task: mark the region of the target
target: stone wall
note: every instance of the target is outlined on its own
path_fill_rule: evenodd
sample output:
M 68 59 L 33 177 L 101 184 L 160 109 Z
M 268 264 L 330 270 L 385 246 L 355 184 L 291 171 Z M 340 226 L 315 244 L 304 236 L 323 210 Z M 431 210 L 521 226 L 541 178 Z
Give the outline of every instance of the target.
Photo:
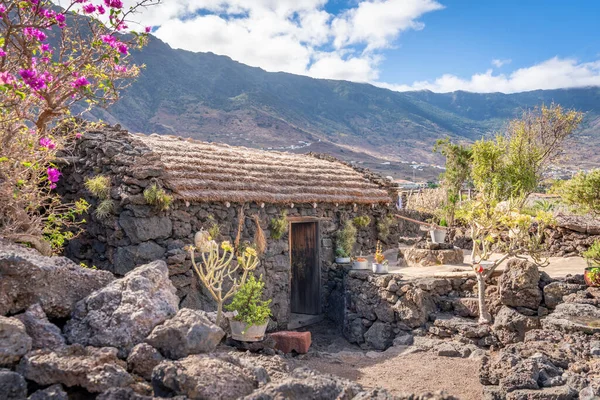
M 220 240 L 234 241 L 237 233 L 238 216 L 242 205 L 238 203 L 196 202 L 175 201 L 167 211 L 160 211 L 145 202 L 143 190 L 153 183 L 166 187 L 156 156 L 142 145 L 138 146 L 126 133 L 108 127 L 109 131 L 89 132 L 78 142 L 69 167 L 65 169 L 59 190 L 67 202 L 84 197 L 91 205 L 83 233 L 68 244 L 65 254 L 74 261 L 123 275 L 138 265 L 161 259 L 167 262 L 171 279 L 178 291 L 182 306 L 210 310 L 214 308 L 214 304 L 193 273 L 190 257 L 183 247 L 192 243 L 194 234 L 202 228 L 208 229 L 214 220 L 222 229 Z M 311 204 L 282 205 L 249 203 L 244 205 L 245 218 L 240 242 L 253 242 L 257 227 L 251 217 L 257 214 L 267 239 L 267 249 L 256 272 L 263 275 L 267 296 L 273 299 L 272 308 L 274 319 L 281 328 L 286 326 L 289 316 L 291 268 L 287 233 L 277 241 L 271 238 L 269 226 L 272 218 L 280 217 L 285 210 L 289 217 L 311 217 L 319 221 L 321 241 L 321 265 L 324 277 L 323 304 L 327 308 L 327 273 L 334 259 L 335 233 L 345 220 L 360 215 L 369 215 L 373 223 L 358 232 L 356 253 L 370 254 L 374 249 L 377 239 L 376 222 L 393 211 L 383 206 L 360 205 L 355 208 L 351 205 L 318 204 L 316 209 Z M 99 218 L 93 214 L 99 201 L 83 188 L 85 179 L 100 175 L 111 176 L 111 197 L 115 206 L 108 217 Z M 398 229 L 394 226 L 384 247 L 393 247 L 398 241 Z
M 334 268 L 330 269 L 328 316 L 340 326 L 343 334 L 351 343 L 355 343 L 366 349 L 384 350 L 392 345 L 395 338 L 409 335 L 432 335 L 444 338 L 455 337 L 461 342 L 486 347 L 496 344 L 504 344 L 522 341 L 526 331 L 539 326 L 540 319 L 558 306 L 565 296 L 585 290 L 582 275 L 556 280 L 552 279 L 532 264 L 521 260 L 512 260 L 507 266 L 507 273 L 492 277 L 486 289 L 486 303 L 496 322 L 491 326 L 477 323 L 478 313 L 477 288 L 475 277 L 403 279 L 401 274 L 377 274 L 367 271 Z
M 571 215 L 557 215 L 557 227 L 546 230 L 546 236 L 550 255 L 562 257 L 578 256 L 585 251 L 596 241 L 600 241 L 600 220 L 589 217 Z

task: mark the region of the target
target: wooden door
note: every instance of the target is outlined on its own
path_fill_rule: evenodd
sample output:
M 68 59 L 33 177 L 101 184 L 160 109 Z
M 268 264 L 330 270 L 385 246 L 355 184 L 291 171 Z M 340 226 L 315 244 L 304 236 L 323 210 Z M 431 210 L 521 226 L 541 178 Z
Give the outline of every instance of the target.
M 290 236 L 292 276 L 291 287 L 291 312 L 305 314 L 321 314 L 320 296 L 321 286 L 321 280 L 319 264 L 319 245 L 318 222 L 299 222 L 291 224 L 291 234 Z

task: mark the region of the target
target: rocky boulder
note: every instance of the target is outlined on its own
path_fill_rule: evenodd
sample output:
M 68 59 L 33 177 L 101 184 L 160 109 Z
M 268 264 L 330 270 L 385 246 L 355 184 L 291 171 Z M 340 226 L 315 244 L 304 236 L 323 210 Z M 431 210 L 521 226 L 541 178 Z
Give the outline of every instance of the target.
M 31 350 L 32 344 L 32 339 L 27 335 L 25 325 L 20 321 L 14 318 L 9 318 L 0 316 L 0 367 L 10 367 L 15 364 L 18 363 L 22 356 Z
M 411 328 L 418 328 L 428 321 L 430 314 L 436 311 L 437 308 L 432 296 L 429 292 L 411 286 L 406 288 L 406 292 L 404 294 L 396 303 L 393 307 L 397 314 L 399 320 L 401 321 Z
M 192 400 L 210 399 L 219 400 L 237 399 L 249 395 L 261 385 L 267 383 L 269 379 L 267 371 L 260 367 L 255 367 L 249 362 L 236 357 L 224 354 L 204 354 L 200 355 L 192 355 L 177 361 L 163 361 L 155 368 L 152 374 L 152 379 L 155 395 L 163 397 L 171 397 L 177 395 L 183 395 Z
M 93 293 L 78 303 L 71 319 L 64 328 L 67 339 L 70 343 L 78 343 L 86 346 L 105 347 L 115 347 L 119 349 L 119 355 L 125 357 L 135 345 L 142 342 L 155 327 L 176 314 L 179 302 L 175 288 L 169 279 L 167 266 L 164 261 L 156 261 L 137 268 L 105 287 Z
M 164 323 L 155 327 L 145 341 L 157 349 L 166 357 L 172 359 L 178 359 L 193 354 L 213 352 L 225 335 L 225 332 L 210 321 L 203 311 L 194 310 L 187 308 L 183 308 L 177 312 L 175 316 Z
M 543 327 L 549 329 L 557 329 L 567 333 L 580 332 L 591 334 L 600 333 L 600 309 L 594 305 L 590 304 L 570 303 L 562 303 L 557 305 L 554 311 L 540 321 Z
M 7 369 L 0 369 L 0 398 L 4 400 L 24 400 L 27 396 L 27 384 L 24 378 L 19 374 L 15 372 L 11 371 Z
M 375 321 L 371 326 L 364 335 L 365 341 L 366 346 L 378 350 L 385 350 L 393 344 L 394 340 L 394 336 L 393 328 L 390 324 L 379 321 Z
M 0 315 L 13 314 L 24 311 L 33 304 L 39 303 L 49 318 L 64 318 L 70 315 L 76 303 L 92 292 L 107 285 L 115 278 L 110 272 L 83 268 L 64 257 L 49 257 L 43 256 L 35 250 L 2 241 L 0 241 Z
M 279 383 L 271 383 L 243 398 L 245 400 L 287 399 L 353 399 L 360 394 L 364 394 L 362 386 L 348 380 L 330 375 L 321 374 L 307 368 L 299 368 L 292 371 L 291 375 Z M 373 397 L 359 397 L 357 398 L 366 399 Z
M 132 372 L 147 380 L 151 380 L 152 371 L 164 358 L 158 350 L 146 343 L 140 343 L 132 349 L 127 359 L 128 369 Z
M 525 307 L 536 311 L 542 302 L 542 292 L 539 287 L 540 275 L 538 268 L 536 265 L 526 260 L 513 259 L 508 262 L 505 270 L 498 280 L 500 300 L 503 305 L 514 307 Z
M 41 389 L 32 394 L 27 400 L 68 400 L 68 396 L 61 384 L 56 384 L 43 389 Z
M 564 297 L 582 290 L 586 289 L 585 285 L 581 285 L 573 283 L 564 282 L 560 281 L 556 281 L 544 286 L 543 292 L 544 296 L 544 300 L 546 307 L 552 309 L 562 302 Z
M 539 328 L 540 325 L 539 318 L 531 316 L 526 316 L 507 306 L 503 306 L 495 317 L 495 320 L 492 329 L 501 343 L 505 344 L 521 342 L 524 340 L 526 332 L 533 329 Z
M 133 383 L 133 379 L 125 369 L 125 363 L 117 358 L 117 349 L 108 347 L 102 348 L 84 347 L 77 344 L 53 351 L 49 350 L 35 350 L 24 356 L 18 366 L 17 371 L 27 379 L 41 385 L 51 385 L 59 383 L 69 387 L 81 387 L 92 393 L 99 393 L 113 387 L 124 387 Z
M 32 339 L 32 349 L 56 349 L 65 346 L 65 340 L 61 333 L 60 329 L 55 325 L 50 323 L 40 304 L 35 304 L 30 306 L 25 313 L 15 316 L 15 318 L 19 320 L 24 324 L 27 333 Z

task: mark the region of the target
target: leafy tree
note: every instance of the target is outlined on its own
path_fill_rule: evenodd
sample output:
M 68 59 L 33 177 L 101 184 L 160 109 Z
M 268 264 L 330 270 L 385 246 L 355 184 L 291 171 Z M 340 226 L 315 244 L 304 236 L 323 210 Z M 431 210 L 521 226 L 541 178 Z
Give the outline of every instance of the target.
M 548 166 L 560 160 L 561 156 L 573 133 L 583 119 L 583 113 L 572 110 L 564 110 L 561 106 L 553 104 L 548 107 L 544 106 L 524 112 L 521 118 L 511 121 L 505 133 L 490 140 L 481 139 L 472 146 L 473 156 L 472 176 L 475 187 L 487 197 L 499 201 L 516 199 L 518 206 L 522 206 L 526 197 L 537 189 Z
M 563 201 L 567 204 L 576 208 L 583 213 L 591 213 L 600 217 L 600 169 L 587 172 L 580 172 L 571 179 L 567 181 L 559 181 L 553 186 L 552 191 L 560 195 Z
M 128 29 L 129 16 L 139 8 L 149 5 L 159 0 L 141 0 L 128 10 L 124 9 L 122 0 L 95 0 L 69 0 L 65 8 L 58 8 L 49 0 L 0 0 L 0 235 L 16 241 L 27 242 L 44 252 L 58 251 L 60 246 L 74 234 L 66 230 L 76 224 L 76 217 L 88 209 L 83 201 L 73 205 L 62 204 L 54 189 L 61 176 L 56 155 L 58 151 L 68 150 L 67 143 L 80 137 L 83 126 L 74 117 L 76 111 L 80 114 L 90 107 L 108 105 L 117 100 L 119 93 L 139 72 L 139 68 L 129 62 L 129 49 L 142 47 L 146 41 L 146 33 L 121 34 Z
M 457 213 L 457 217 L 469 226 L 473 247 L 471 255 L 472 264 L 478 285 L 478 294 L 480 318 L 480 323 L 491 323 L 492 319 L 485 302 L 485 296 L 486 280 L 490 278 L 498 266 L 510 258 L 524 258 L 528 256 L 538 265 L 542 266 L 547 265 L 547 260 L 543 256 L 544 248 L 543 243 L 544 229 L 553 222 L 552 214 L 541 210 L 534 216 L 527 215 L 519 212 L 517 207 L 512 202 L 503 202 L 499 203 L 493 200 L 480 197 L 478 199 L 467 203 Z M 493 251 L 503 254 L 500 258 L 490 261 Z M 482 267 L 487 263 L 487 268 Z
M 442 175 L 443 186 L 446 191 L 446 203 L 444 206 L 445 219 L 450 226 L 453 223 L 456 206 L 460 199 L 460 191 L 465 183 L 469 180 L 471 173 L 472 152 L 470 147 L 451 142 L 449 138 L 438 140 L 435 145 L 433 151 L 439 152 L 446 157 L 446 170 Z

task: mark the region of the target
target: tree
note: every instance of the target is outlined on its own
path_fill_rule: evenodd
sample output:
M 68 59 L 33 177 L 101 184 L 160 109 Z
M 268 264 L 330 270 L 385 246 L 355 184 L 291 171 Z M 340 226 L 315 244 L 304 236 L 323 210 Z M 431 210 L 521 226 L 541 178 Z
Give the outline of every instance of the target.
M 451 142 L 449 138 L 437 140 L 433 150 L 435 152 L 439 152 L 446 157 L 445 171 L 442 175 L 442 182 L 443 186 L 446 191 L 446 202 L 444 206 L 444 211 L 446 221 L 448 225 L 452 225 L 454 218 L 457 203 L 460 199 L 460 192 L 463 186 L 468 180 L 471 174 L 472 152 L 470 147 L 465 146 Z
M 482 139 L 476 142 L 472 148 L 472 176 L 475 187 L 489 198 L 499 201 L 511 199 L 516 199 L 519 207 L 523 204 L 528 195 L 536 190 L 543 178 L 543 174 L 550 165 L 559 161 L 563 155 L 565 147 L 583 118 L 583 113 L 572 110 L 564 110 L 561 106 L 553 104 L 548 107 L 544 106 L 531 110 L 525 111 L 521 117 L 510 122 L 505 133 L 490 140 Z
M 600 216 L 600 168 L 589 172 L 578 172 L 572 179 L 565 181 L 561 181 L 555 184 L 552 189 L 553 192 L 559 194 L 564 202 L 571 206 L 577 207 L 578 210 L 584 213 L 591 213 L 596 216 Z
M 498 203 L 493 200 L 481 198 L 468 203 L 459 211 L 458 215 L 469 227 L 473 245 L 471 256 L 471 261 L 478 285 L 479 321 L 483 323 L 491 323 L 492 319 L 485 302 L 485 296 L 486 282 L 503 262 L 511 258 L 525 258 L 529 256 L 532 261 L 541 267 L 547 265 L 547 259 L 542 257 L 544 249 L 543 242 L 544 229 L 553 222 L 552 213 L 539 211 L 535 217 L 520 213 L 514 205 L 509 202 Z M 490 262 L 492 250 L 503 254 L 500 258 Z
M 0 0 L 0 235 L 16 241 L 27 241 L 45 253 L 58 250 L 74 233 L 65 229 L 76 223 L 77 216 L 87 209 L 86 202 L 68 205 L 62 204 L 54 190 L 61 175 L 56 155 L 60 151 L 68 151 L 67 143 L 81 135 L 83 127 L 74 116 L 82 113 L 94 106 L 106 106 L 117 100 L 120 92 L 139 72 L 139 67 L 129 62 L 129 50 L 143 47 L 150 28 L 146 28 L 144 33 L 128 32 L 129 17 L 138 9 L 158 2 L 158 0 L 141 0 L 128 10 L 124 9 L 122 0 L 106 0 L 94 3 L 90 0 L 70 0 L 64 9 L 58 8 L 49 0 Z

